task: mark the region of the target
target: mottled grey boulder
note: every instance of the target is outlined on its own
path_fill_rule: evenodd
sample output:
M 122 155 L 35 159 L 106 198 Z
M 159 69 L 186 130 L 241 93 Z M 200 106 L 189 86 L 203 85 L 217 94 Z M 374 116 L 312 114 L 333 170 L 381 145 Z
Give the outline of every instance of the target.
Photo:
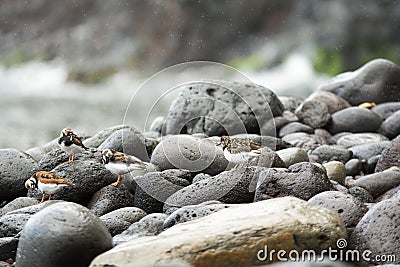
M 400 264 L 400 258 L 398 257 L 400 250 L 400 233 L 399 229 L 400 213 L 400 198 L 394 198 L 392 199 L 382 201 L 371 207 L 371 208 L 360 221 L 355 228 L 349 240 L 349 249 L 356 249 L 359 251 L 371 250 L 371 255 L 398 255 L 392 264 Z M 359 262 L 364 266 L 370 266 L 370 263 L 364 262 Z M 374 264 L 384 263 L 382 262 L 374 262 Z
M 151 163 L 157 166 L 158 170 L 175 169 L 185 169 L 195 173 L 202 172 L 212 175 L 218 174 L 226 168 L 228 163 L 223 154 L 222 149 L 217 147 L 213 142 L 207 139 L 201 139 L 188 135 L 176 135 L 167 137 L 158 144 L 153 153 L 151 159 Z
M 88 138 L 83 141 L 83 144 L 87 147 L 92 148 L 96 148 L 100 146 L 108 137 L 116 131 L 123 129 L 129 128 L 129 126 L 127 125 L 117 125 L 102 130 L 93 136 Z
M 397 111 L 400 110 L 400 102 L 389 102 L 385 103 L 379 104 L 371 109 L 374 112 L 379 115 L 382 119 L 383 120 L 387 119 L 390 116 Z
M 361 187 L 357 186 L 352 186 L 354 187 L 349 188 L 348 193 L 357 198 L 364 203 L 373 203 L 374 201 L 374 199 L 370 193 L 365 189 Z
M 331 116 L 328 110 L 328 106 L 324 103 L 311 100 L 309 101 L 305 101 L 295 110 L 295 114 L 299 117 L 302 122 L 306 124 L 315 129 L 315 128 L 319 128 L 323 127 L 329 123 L 331 119 Z
M 294 122 L 290 123 L 281 128 L 279 132 L 279 137 L 282 137 L 289 134 L 298 132 L 302 132 L 310 134 L 312 134 L 314 133 L 314 129 L 311 127 L 305 124 L 297 122 Z
M 260 127 L 273 117 L 282 115 L 283 110 L 283 106 L 276 95 L 270 90 L 264 87 L 250 83 L 244 83 L 225 81 L 199 81 L 182 85 L 178 90 L 182 89 L 180 94 L 171 105 L 165 122 L 166 134 L 191 133 L 204 133 L 210 136 L 216 135 L 220 136 L 224 134 L 232 135 L 240 133 L 260 133 Z
M 348 148 L 352 147 L 369 143 L 373 143 L 383 141 L 389 141 L 386 137 L 380 134 L 374 133 L 358 133 L 352 134 L 354 133 L 349 133 L 342 136 L 337 139 L 336 144 L 337 144 L 346 148 Z
M 343 98 L 353 105 L 358 105 L 365 102 L 371 102 L 380 103 L 400 100 L 400 67 L 388 60 L 382 59 L 376 59 L 369 62 L 360 68 L 354 71 L 341 74 L 333 78 L 320 87 L 320 89 L 331 92 Z
M 375 113 L 370 110 L 365 108 L 355 107 L 351 107 L 339 111 L 333 114 L 331 123 L 327 125 L 327 129 L 331 134 L 335 134 L 341 132 L 351 132 L 355 133 L 368 132 L 377 132 L 383 120 Z
M 380 157 L 375 169 L 376 172 L 382 171 L 394 166 L 400 167 L 400 136 L 399 136 L 394 139 L 391 142 L 390 146 L 382 151 L 381 157 Z
M 283 141 L 288 143 L 299 148 L 301 148 L 305 150 L 305 151 L 309 151 L 314 149 L 319 146 L 319 144 L 317 140 L 311 135 L 306 133 L 300 132 L 296 133 L 292 133 L 287 135 L 282 138 Z
M 278 197 L 291 196 L 297 197 L 301 199 L 307 200 L 319 193 L 326 191 L 333 190 L 333 187 L 323 169 L 311 163 L 298 163 L 289 167 L 287 170 L 283 169 L 279 170 L 273 169 L 268 169 L 260 173 L 254 200 L 259 201 Z
M 33 174 L 32 170 L 34 166 L 35 162 L 33 158 L 27 154 L 18 150 L 14 149 L 0 149 L 0 200 L 11 200 L 17 197 L 26 195 L 26 189 L 24 185 L 25 181 Z
M 317 162 L 321 163 L 329 161 L 336 160 L 344 163 L 348 161 L 352 156 L 352 152 L 351 151 L 340 146 L 332 145 L 321 145 L 312 151 L 311 154 L 317 157 Z
M 382 123 L 380 128 L 379 131 L 382 134 L 391 139 L 394 138 L 400 134 L 400 110 L 398 111 L 397 111 L 390 116 Z
M 366 206 L 358 199 L 349 194 L 347 194 L 337 191 L 326 191 L 316 195 L 307 201 L 310 203 L 324 207 L 336 211 L 342 219 L 344 223 L 349 234 L 353 231 L 357 224 L 364 215 L 368 210 Z
M 400 185 L 400 172 L 396 171 L 386 171 L 382 172 L 377 172 L 369 175 L 363 176 L 351 183 L 351 186 L 357 186 L 361 187 L 365 189 L 375 198 L 381 195 L 387 191 L 399 185 Z
M 327 106 L 328 110 L 329 113 L 332 114 L 338 111 L 352 106 L 345 100 L 341 97 L 332 93 L 331 92 L 318 90 L 313 93 L 304 100 L 307 101 L 312 101 L 316 102 L 323 103 Z
M 1 216 L 11 211 L 20 209 L 26 207 L 30 206 L 35 205 L 38 203 L 37 199 L 28 197 L 19 197 L 10 202 L 3 207 L 0 212 L 0 216 Z
M 85 267 L 89 265 L 93 258 L 99 254 L 104 252 L 112 247 L 112 240 L 110 234 L 98 218 L 86 208 L 77 204 L 68 202 L 61 202 L 50 206 L 33 215 L 22 231 L 18 246 L 16 260 L 16 266 L 45 267 L 72 266 L 77 267 Z
M 373 142 L 367 143 L 360 145 L 354 146 L 348 149 L 353 152 L 353 157 L 355 157 L 359 159 L 363 159 L 368 160 L 368 159 L 381 154 L 383 150 L 389 147 L 391 143 L 389 142 L 391 141 L 380 141 L 376 142 Z
M 0 238 L 3 237 L 11 237 L 15 235 L 21 231 L 29 219 L 30 219 L 31 215 L 29 214 L 21 213 L 23 214 L 6 214 L 0 217 Z
M 119 234 L 128 229 L 130 225 L 138 221 L 148 214 L 139 208 L 133 207 L 124 207 L 126 208 L 121 208 L 108 213 L 100 217 L 101 221 L 108 229 L 112 236 Z

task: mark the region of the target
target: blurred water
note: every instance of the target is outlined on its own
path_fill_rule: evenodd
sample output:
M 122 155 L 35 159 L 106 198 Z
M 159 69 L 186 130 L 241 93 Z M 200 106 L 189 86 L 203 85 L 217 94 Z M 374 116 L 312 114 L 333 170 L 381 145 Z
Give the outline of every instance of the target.
M 92 135 L 104 128 L 122 123 L 127 106 L 131 97 L 140 87 L 145 79 L 132 72 L 124 72 L 118 73 L 104 83 L 97 85 L 84 85 L 66 81 L 67 71 L 63 62 L 55 61 L 53 62 L 31 62 L 10 68 L 0 67 L 0 148 L 12 147 L 23 150 L 44 144 L 58 136 L 61 129 L 68 126 L 81 133 Z M 304 97 L 314 90 L 325 77 L 315 74 L 308 59 L 298 54 L 292 54 L 282 65 L 272 69 L 255 72 L 243 70 L 242 73 L 248 77 L 254 82 L 265 86 L 273 90 L 279 95 L 294 95 Z M 145 91 L 138 95 L 134 105 L 129 107 L 133 112 L 128 121 L 132 125 L 144 131 L 145 120 L 149 112 L 148 106 L 156 101 L 161 94 L 167 90 L 161 79 L 150 88 L 143 87 Z M 151 114 L 150 119 L 167 113 L 169 105 L 177 93 L 167 96 Z M 236 80 L 238 75 L 234 75 L 225 79 Z M 204 78 L 209 77 L 205 71 Z

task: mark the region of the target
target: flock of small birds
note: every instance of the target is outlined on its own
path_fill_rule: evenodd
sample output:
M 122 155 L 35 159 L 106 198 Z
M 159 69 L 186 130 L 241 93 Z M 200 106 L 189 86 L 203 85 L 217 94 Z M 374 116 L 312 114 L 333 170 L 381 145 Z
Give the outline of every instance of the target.
M 236 163 L 233 169 L 236 169 L 240 163 L 246 163 L 250 158 L 261 155 L 261 146 L 255 143 L 250 138 L 232 138 L 229 136 L 222 136 L 217 146 L 222 146 L 225 158 L 230 162 Z M 102 150 L 102 156 L 101 163 L 113 174 L 118 175 L 118 180 L 111 185 L 116 186 L 120 183 L 121 175 L 128 173 L 135 170 L 146 170 L 149 163 L 143 161 L 131 155 L 109 149 Z M 51 200 L 51 196 L 56 193 L 64 187 L 71 186 L 75 186 L 72 182 L 48 171 L 38 171 L 24 183 L 27 189 L 36 189 L 40 190 L 42 194 L 42 200 L 38 203 L 43 203 L 45 198 L 45 194 L 49 195 L 48 200 Z M 60 148 L 69 155 L 69 159 L 66 163 L 70 163 L 74 161 L 74 155 L 90 149 L 83 144 L 82 139 L 73 132 L 71 128 L 64 128 L 61 132 L 58 142 Z

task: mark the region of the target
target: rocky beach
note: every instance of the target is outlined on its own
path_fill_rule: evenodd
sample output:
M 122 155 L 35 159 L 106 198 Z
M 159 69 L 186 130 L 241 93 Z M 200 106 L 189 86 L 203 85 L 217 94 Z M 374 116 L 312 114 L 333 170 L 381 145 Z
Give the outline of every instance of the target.
M 73 162 L 67 163 L 69 155 L 59 148 L 57 132 L 48 142 L 24 151 L 12 148 L 0 149 L 0 267 L 57 267 L 61 266 L 120 267 L 130 266 L 147 267 L 225 267 L 276 266 L 362 266 L 400 264 L 400 67 L 387 59 L 375 59 L 353 71 L 340 74 L 312 89 L 313 93 L 304 98 L 277 95 L 274 90 L 249 82 L 212 80 L 194 81 L 181 85 L 179 94 L 170 105 L 168 113 L 158 115 L 146 133 L 134 125 L 118 125 L 104 129 L 92 136 L 79 134 L 87 150 L 76 154 Z M 102 163 L 102 153 L 106 148 L 134 156 L 146 163 L 146 170 L 125 173 L 118 186 L 110 185 L 118 179 Z M 72 186 L 64 187 L 49 200 L 38 204 L 43 194 L 38 190 L 24 188 L 25 181 L 39 171 L 48 171 L 72 182 Z M 221 137 L 242 138 L 261 146 L 257 155 L 238 165 L 228 161 L 221 145 Z M 301 257 L 305 251 L 314 255 L 316 260 L 309 259 L 307 264 Z

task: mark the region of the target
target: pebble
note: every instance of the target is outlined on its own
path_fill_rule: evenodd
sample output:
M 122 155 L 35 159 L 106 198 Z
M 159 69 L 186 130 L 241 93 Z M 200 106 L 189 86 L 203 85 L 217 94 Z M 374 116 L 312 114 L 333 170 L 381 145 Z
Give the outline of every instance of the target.
M 374 201 L 374 199 L 370 193 L 365 189 L 361 187 L 357 186 L 352 186 L 354 187 L 350 187 L 348 191 L 351 195 L 359 199 L 361 202 L 366 203 L 373 203 Z
M 377 155 L 368 159 L 365 166 L 365 173 L 370 174 L 375 172 L 376 166 L 378 162 L 380 159 L 381 155 Z
M 347 135 L 354 134 L 350 132 L 342 132 L 332 135 L 329 141 L 329 144 L 337 144 L 337 141 L 342 137 Z
M 350 160 L 346 162 L 345 166 L 346 170 L 346 174 L 351 176 L 355 176 L 360 174 L 360 173 L 363 169 L 363 165 L 361 160 L 359 159 L 350 159 Z
M 332 114 L 336 112 L 346 108 L 351 107 L 351 105 L 345 100 L 339 96 L 327 91 L 318 90 L 314 92 L 314 93 L 307 97 L 305 101 L 312 101 L 316 102 L 323 103 L 327 106 L 328 110 L 329 113 Z
M 280 96 L 278 97 L 282 104 L 283 104 L 285 111 L 289 111 L 294 113 L 297 107 L 301 105 L 303 101 L 301 98 L 288 96 Z
M 370 132 L 377 132 L 383 120 L 375 113 L 370 110 L 365 108 L 355 107 L 351 107 L 339 111 L 333 114 L 331 124 L 327 125 L 327 129 L 330 133 L 335 134 L 341 132 L 351 132 L 355 133 Z
M 306 151 L 312 150 L 319 146 L 319 144 L 312 135 L 306 133 L 300 132 L 299 133 L 295 133 L 289 134 L 283 137 L 282 140 L 292 145 L 305 150 Z
M 282 116 L 277 116 L 279 117 L 275 117 L 269 120 L 264 124 L 262 125 L 260 129 L 260 133 L 262 133 L 262 135 L 269 136 L 277 136 L 279 132 L 283 127 L 289 123 L 290 123 L 287 119 Z
M 285 167 L 288 167 L 294 164 L 301 162 L 309 162 L 309 159 L 306 151 L 300 148 L 295 147 L 293 148 L 288 148 L 280 150 L 276 152 L 278 156 L 282 159 L 285 165 Z
M 331 116 L 328 110 L 328 106 L 325 103 L 321 102 L 314 101 L 310 100 L 312 101 L 305 101 L 295 110 L 295 114 L 299 117 L 302 122 L 306 124 L 315 129 L 315 128 L 319 128 L 323 127 L 329 123 L 331 119 Z
M 102 130 L 93 136 L 83 140 L 83 144 L 87 147 L 92 148 L 97 148 L 111 135 L 116 131 L 129 128 L 129 126 L 127 125 L 117 125 Z M 56 139 L 57 141 L 59 140 L 57 139 Z
M 394 171 L 387 171 L 383 172 L 378 172 L 368 175 L 363 176 L 355 180 L 350 186 L 359 186 L 367 190 L 375 199 L 387 191 L 391 189 L 400 185 L 400 172 Z
M 331 161 L 329 162 L 323 164 L 323 165 L 326 171 L 327 175 L 329 179 L 337 182 L 342 185 L 345 185 L 346 170 L 345 166 L 342 162 L 338 161 Z
M 279 137 L 282 137 L 289 134 L 298 132 L 302 132 L 310 134 L 312 134 L 314 133 L 314 129 L 311 127 L 305 124 L 297 122 L 294 122 L 290 123 L 281 128 L 279 132 Z
M 392 139 L 399 135 L 400 133 L 400 110 L 398 111 L 397 111 L 390 116 L 382 123 L 380 128 L 379 131 L 380 133 L 389 138 Z
M 382 153 L 376 166 L 375 172 L 377 172 L 385 170 L 393 166 L 395 166 L 400 167 L 400 136 L 399 136 L 394 139 L 391 142 L 390 146 L 382 151 Z
M 166 131 L 165 130 L 164 128 L 165 126 L 166 118 L 163 116 L 157 116 L 152 122 L 149 129 L 150 132 L 156 132 L 161 134 Z
M 346 148 L 348 148 L 352 147 L 369 143 L 372 143 L 384 141 L 388 141 L 388 139 L 384 136 L 380 134 L 374 133 L 358 133 L 354 134 L 350 133 L 344 135 L 337 139 L 336 143 Z
M 384 120 L 391 116 L 394 113 L 399 110 L 400 110 L 400 102 L 385 102 L 387 103 L 382 103 L 377 105 L 371 109 L 374 112 L 380 116 L 382 120 Z
M 317 162 L 321 163 L 335 160 L 344 163 L 348 161 L 352 156 L 352 152 L 351 151 L 340 146 L 332 145 L 321 145 L 312 151 L 311 154 L 317 157 Z
M 382 152 L 382 151 L 390 146 L 390 141 L 379 141 L 377 142 L 372 142 L 359 145 L 349 148 L 349 150 L 353 152 L 353 157 L 364 160 L 367 160 L 375 156 L 379 156 Z
M 208 178 L 212 177 L 211 175 L 203 173 L 200 173 L 196 175 L 193 179 L 192 183 L 195 183 L 199 181 L 208 179 Z
M 86 208 L 78 204 L 69 202 L 60 202 L 43 209 L 31 217 L 22 231 L 18 246 L 16 258 L 16 266 L 45 267 L 65 266 L 84 267 L 88 266 L 94 257 L 112 248 L 112 239 L 110 234 L 106 228 L 97 217 Z
M 12 211 L 20 209 L 26 207 L 34 205 L 35 205 L 39 202 L 34 198 L 26 197 L 18 197 L 7 204 L 2 208 L 0 212 L 0 216 L 2 216 L 7 213 Z
M 128 229 L 130 225 L 138 221 L 147 215 L 144 211 L 138 208 L 134 207 L 125 207 L 110 212 L 100 217 L 99 217 L 102 222 L 107 228 L 113 237 L 114 236 L 121 233 L 127 229 Z

